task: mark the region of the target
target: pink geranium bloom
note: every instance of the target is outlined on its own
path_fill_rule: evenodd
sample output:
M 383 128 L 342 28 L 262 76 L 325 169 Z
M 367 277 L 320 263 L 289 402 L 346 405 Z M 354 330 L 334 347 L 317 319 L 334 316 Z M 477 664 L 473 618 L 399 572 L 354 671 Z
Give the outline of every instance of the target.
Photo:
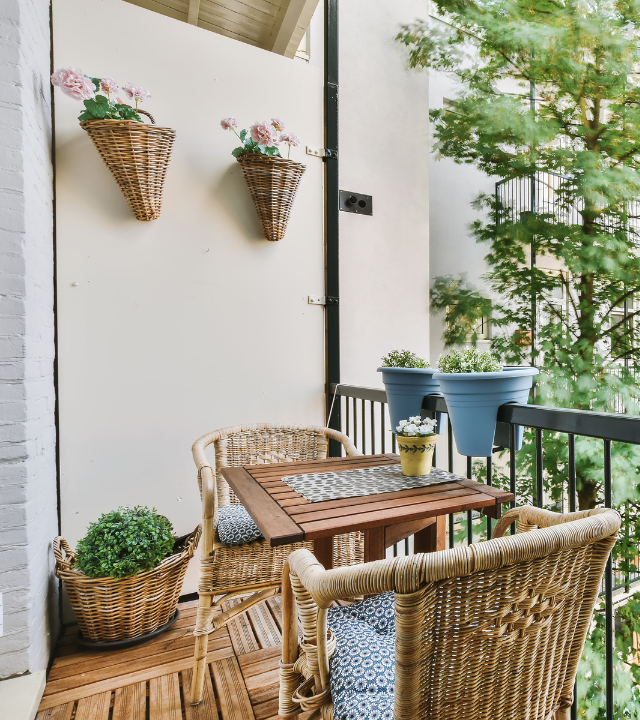
M 65 94 L 74 99 L 79 100 L 87 100 L 95 97 L 95 87 L 93 83 L 89 78 L 85 77 L 82 71 L 74 68 L 65 68 L 54 72 L 51 77 L 51 81 L 53 85 L 60 88 Z
M 113 79 L 109 77 L 101 78 L 100 84 L 101 90 L 108 94 L 117 92 L 118 88 L 116 83 Z
M 280 137 L 280 142 L 283 142 L 295 147 L 299 146 L 300 141 L 297 135 L 293 133 L 282 133 Z
M 129 83 L 122 88 L 122 89 L 129 99 L 136 101 L 136 106 L 138 101 L 143 101 L 151 97 L 149 91 L 139 86 Z
M 228 130 L 237 127 L 238 123 L 237 119 L 233 117 L 228 117 L 230 118 L 225 118 L 221 120 L 220 125 L 224 130 Z
M 276 118 L 272 118 L 272 124 L 274 128 L 278 131 L 282 131 L 286 128 L 285 127 L 281 120 L 280 120 Z
M 276 130 L 273 125 L 264 121 L 261 122 L 257 122 L 251 126 L 250 131 L 251 137 L 253 141 L 261 145 L 268 146 L 278 145 Z

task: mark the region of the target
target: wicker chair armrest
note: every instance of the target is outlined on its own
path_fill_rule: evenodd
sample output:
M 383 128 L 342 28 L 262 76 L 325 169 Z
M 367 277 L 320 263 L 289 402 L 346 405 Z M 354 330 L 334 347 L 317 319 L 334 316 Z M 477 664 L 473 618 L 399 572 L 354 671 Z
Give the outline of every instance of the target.
M 535 527 L 544 528 L 553 526 L 608 512 L 606 509 L 594 509 L 569 513 L 559 513 L 531 506 L 522 506 L 508 511 L 498 522 L 492 534 L 493 538 L 503 537 L 507 529 L 513 522 L 518 522 L 518 532 L 527 532 Z
M 330 570 L 326 570 L 309 550 L 302 549 L 293 552 L 289 557 L 290 569 L 298 578 L 319 608 L 329 608 L 335 600 L 344 599 L 356 596 L 377 594 L 394 589 L 395 572 L 401 561 L 407 558 L 395 558 L 391 560 L 382 560 Z
M 330 428 L 323 428 L 325 434 L 328 438 L 333 439 L 339 442 L 343 445 L 347 456 L 359 456 L 363 453 L 357 449 L 349 437 L 343 433 Z

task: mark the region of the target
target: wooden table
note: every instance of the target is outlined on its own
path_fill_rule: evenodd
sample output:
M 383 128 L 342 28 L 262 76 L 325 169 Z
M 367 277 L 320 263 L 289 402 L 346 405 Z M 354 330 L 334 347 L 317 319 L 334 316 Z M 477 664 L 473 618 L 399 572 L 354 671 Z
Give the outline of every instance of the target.
M 385 549 L 414 534 L 414 552 L 426 552 L 445 549 L 447 514 L 479 509 L 489 517 L 500 518 L 501 504 L 515 499 L 513 494 L 455 475 L 447 483 L 393 492 L 311 503 L 283 482 L 282 477 L 295 474 L 334 471 L 399 464 L 399 455 L 386 454 L 294 462 L 275 463 L 222 469 L 222 473 L 272 547 L 302 541 L 313 541 L 316 558 L 328 569 L 333 565 L 333 536 L 358 530 L 364 531 L 364 562 L 385 558 Z

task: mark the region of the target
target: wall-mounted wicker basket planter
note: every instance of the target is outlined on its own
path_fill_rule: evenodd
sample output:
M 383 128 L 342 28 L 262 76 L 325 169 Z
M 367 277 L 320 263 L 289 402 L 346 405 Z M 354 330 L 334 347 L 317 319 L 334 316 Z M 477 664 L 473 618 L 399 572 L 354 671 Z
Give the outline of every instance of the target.
M 301 178 L 306 169 L 305 165 L 287 159 L 270 157 L 256 154 L 242 154 L 237 157 L 248 185 L 257 210 L 265 238 L 270 241 L 277 241 L 284 238 L 293 201 Z
M 135 217 L 143 222 L 158 219 L 161 211 L 163 187 L 175 137 L 175 131 L 167 128 L 144 124 L 136 121 L 104 119 L 83 121 L 79 124 L 89 135 L 99 153 L 120 187 Z M 149 113 L 139 110 L 137 112 L 148 116 L 154 124 L 154 118 Z
M 84 642 L 104 644 L 136 639 L 143 641 L 156 630 L 168 624 L 176 612 L 179 597 L 188 564 L 196 549 L 201 535 L 200 525 L 191 534 L 176 541 L 177 548 L 155 568 L 125 578 L 117 579 L 111 577 L 91 578 L 74 569 L 76 555 L 62 537 L 55 538 L 53 546 L 56 563 L 55 570 L 56 576 L 64 581 Z

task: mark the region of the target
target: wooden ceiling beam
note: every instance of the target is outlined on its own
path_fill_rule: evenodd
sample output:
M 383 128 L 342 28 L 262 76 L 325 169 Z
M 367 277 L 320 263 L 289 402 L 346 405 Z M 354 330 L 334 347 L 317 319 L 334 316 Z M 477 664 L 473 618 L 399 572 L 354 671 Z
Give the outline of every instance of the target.
M 193 25 L 198 25 L 198 21 L 200 8 L 200 0 L 189 0 L 187 22 Z
M 298 28 L 306 30 L 317 7 L 319 0 L 284 0 L 276 16 L 274 26 L 266 45 L 265 49 L 293 59 L 297 48 L 296 42 L 292 42 Z

